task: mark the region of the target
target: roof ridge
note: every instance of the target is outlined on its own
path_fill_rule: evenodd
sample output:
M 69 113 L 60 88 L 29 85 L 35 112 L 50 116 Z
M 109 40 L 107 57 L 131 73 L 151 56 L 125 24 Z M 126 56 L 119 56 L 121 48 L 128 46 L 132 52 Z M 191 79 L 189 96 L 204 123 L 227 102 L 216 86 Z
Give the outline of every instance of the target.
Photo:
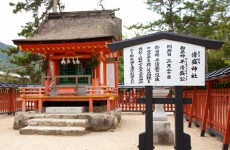
M 68 18 L 84 17 L 86 17 L 93 16 L 91 17 L 97 16 L 110 17 L 114 18 L 112 17 L 115 17 L 115 10 L 93 10 L 95 11 L 91 10 L 93 11 L 78 11 L 66 12 L 50 13 L 49 13 L 47 18 L 50 19 Z

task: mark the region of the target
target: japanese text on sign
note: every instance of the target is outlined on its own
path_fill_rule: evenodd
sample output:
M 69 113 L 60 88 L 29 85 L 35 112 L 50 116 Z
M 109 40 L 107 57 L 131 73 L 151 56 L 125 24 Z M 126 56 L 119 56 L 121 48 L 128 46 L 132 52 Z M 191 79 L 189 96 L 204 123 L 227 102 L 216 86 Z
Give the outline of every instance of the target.
M 205 65 L 205 48 L 201 46 L 194 45 L 186 43 L 168 40 L 159 40 L 134 46 L 130 47 L 124 49 L 124 63 L 125 67 L 124 71 L 125 85 L 136 86 L 143 86 L 147 85 L 160 86 L 191 86 L 204 85 Z

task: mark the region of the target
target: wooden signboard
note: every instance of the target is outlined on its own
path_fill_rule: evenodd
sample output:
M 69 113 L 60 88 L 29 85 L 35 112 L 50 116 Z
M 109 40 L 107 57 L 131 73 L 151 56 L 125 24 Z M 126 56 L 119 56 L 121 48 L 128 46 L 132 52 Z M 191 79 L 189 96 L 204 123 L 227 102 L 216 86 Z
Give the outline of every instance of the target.
M 189 36 L 170 32 L 160 32 L 132 39 L 110 44 L 108 46 L 112 51 L 124 48 L 124 70 L 125 86 L 145 86 L 145 98 L 141 98 L 137 99 L 137 103 L 145 103 L 146 110 L 145 127 L 145 131 L 139 135 L 139 150 L 150 150 L 154 149 L 153 143 L 152 106 L 153 103 L 158 104 L 175 104 L 175 150 L 191 150 L 191 141 L 190 136 L 183 131 L 183 104 L 187 104 L 191 103 L 191 99 L 187 99 L 183 98 L 183 86 L 205 86 L 205 48 L 219 49 L 223 44 L 223 42 L 196 37 Z M 175 98 L 162 99 L 158 98 L 153 99 L 152 88 L 154 86 L 175 86 Z

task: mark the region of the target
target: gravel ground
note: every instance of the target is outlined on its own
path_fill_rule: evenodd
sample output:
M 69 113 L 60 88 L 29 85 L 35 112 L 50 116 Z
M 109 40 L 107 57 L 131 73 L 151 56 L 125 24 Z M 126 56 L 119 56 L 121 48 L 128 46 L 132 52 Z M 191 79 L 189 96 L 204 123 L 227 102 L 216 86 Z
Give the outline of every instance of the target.
M 140 113 L 122 113 L 122 120 L 117 129 L 103 132 L 90 132 L 85 135 L 76 137 L 72 136 L 53 136 L 31 135 L 20 135 L 18 130 L 13 130 L 13 116 L 0 116 L 0 150 L 137 150 L 139 132 L 140 133 L 144 131 L 145 124 L 145 116 Z M 191 134 L 192 150 L 218 150 L 222 149 L 222 141 L 215 137 L 210 137 L 207 133 L 205 137 L 200 137 L 200 129 L 192 125 L 192 129 L 187 127 L 188 124 L 185 120 L 184 125 L 185 133 Z M 155 150 L 174 150 L 173 146 L 165 146 L 155 145 Z M 168 115 L 168 118 L 171 123 L 172 131 L 174 131 L 174 115 Z

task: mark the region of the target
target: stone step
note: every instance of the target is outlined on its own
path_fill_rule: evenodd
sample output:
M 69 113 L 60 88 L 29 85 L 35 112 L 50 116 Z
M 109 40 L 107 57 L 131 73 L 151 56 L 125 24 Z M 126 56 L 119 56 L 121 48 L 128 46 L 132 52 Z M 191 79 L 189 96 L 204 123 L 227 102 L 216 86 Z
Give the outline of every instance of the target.
M 28 126 L 19 130 L 20 134 L 29 135 L 37 134 L 40 135 L 55 135 L 72 136 L 80 136 L 86 133 L 86 129 L 83 127 L 64 127 L 48 126 Z
M 35 118 L 37 119 L 32 119 L 28 120 L 28 125 L 31 126 L 69 126 L 82 127 L 87 128 L 88 126 L 88 120 L 86 119 L 61 119 L 45 118 Z
M 51 114 L 58 113 L 64 113 L 68 114 L 75 113 L 81 113 L 85 112 L 85 108 L 83 107 L 46 107 L 46 113 L 53 113 Z

